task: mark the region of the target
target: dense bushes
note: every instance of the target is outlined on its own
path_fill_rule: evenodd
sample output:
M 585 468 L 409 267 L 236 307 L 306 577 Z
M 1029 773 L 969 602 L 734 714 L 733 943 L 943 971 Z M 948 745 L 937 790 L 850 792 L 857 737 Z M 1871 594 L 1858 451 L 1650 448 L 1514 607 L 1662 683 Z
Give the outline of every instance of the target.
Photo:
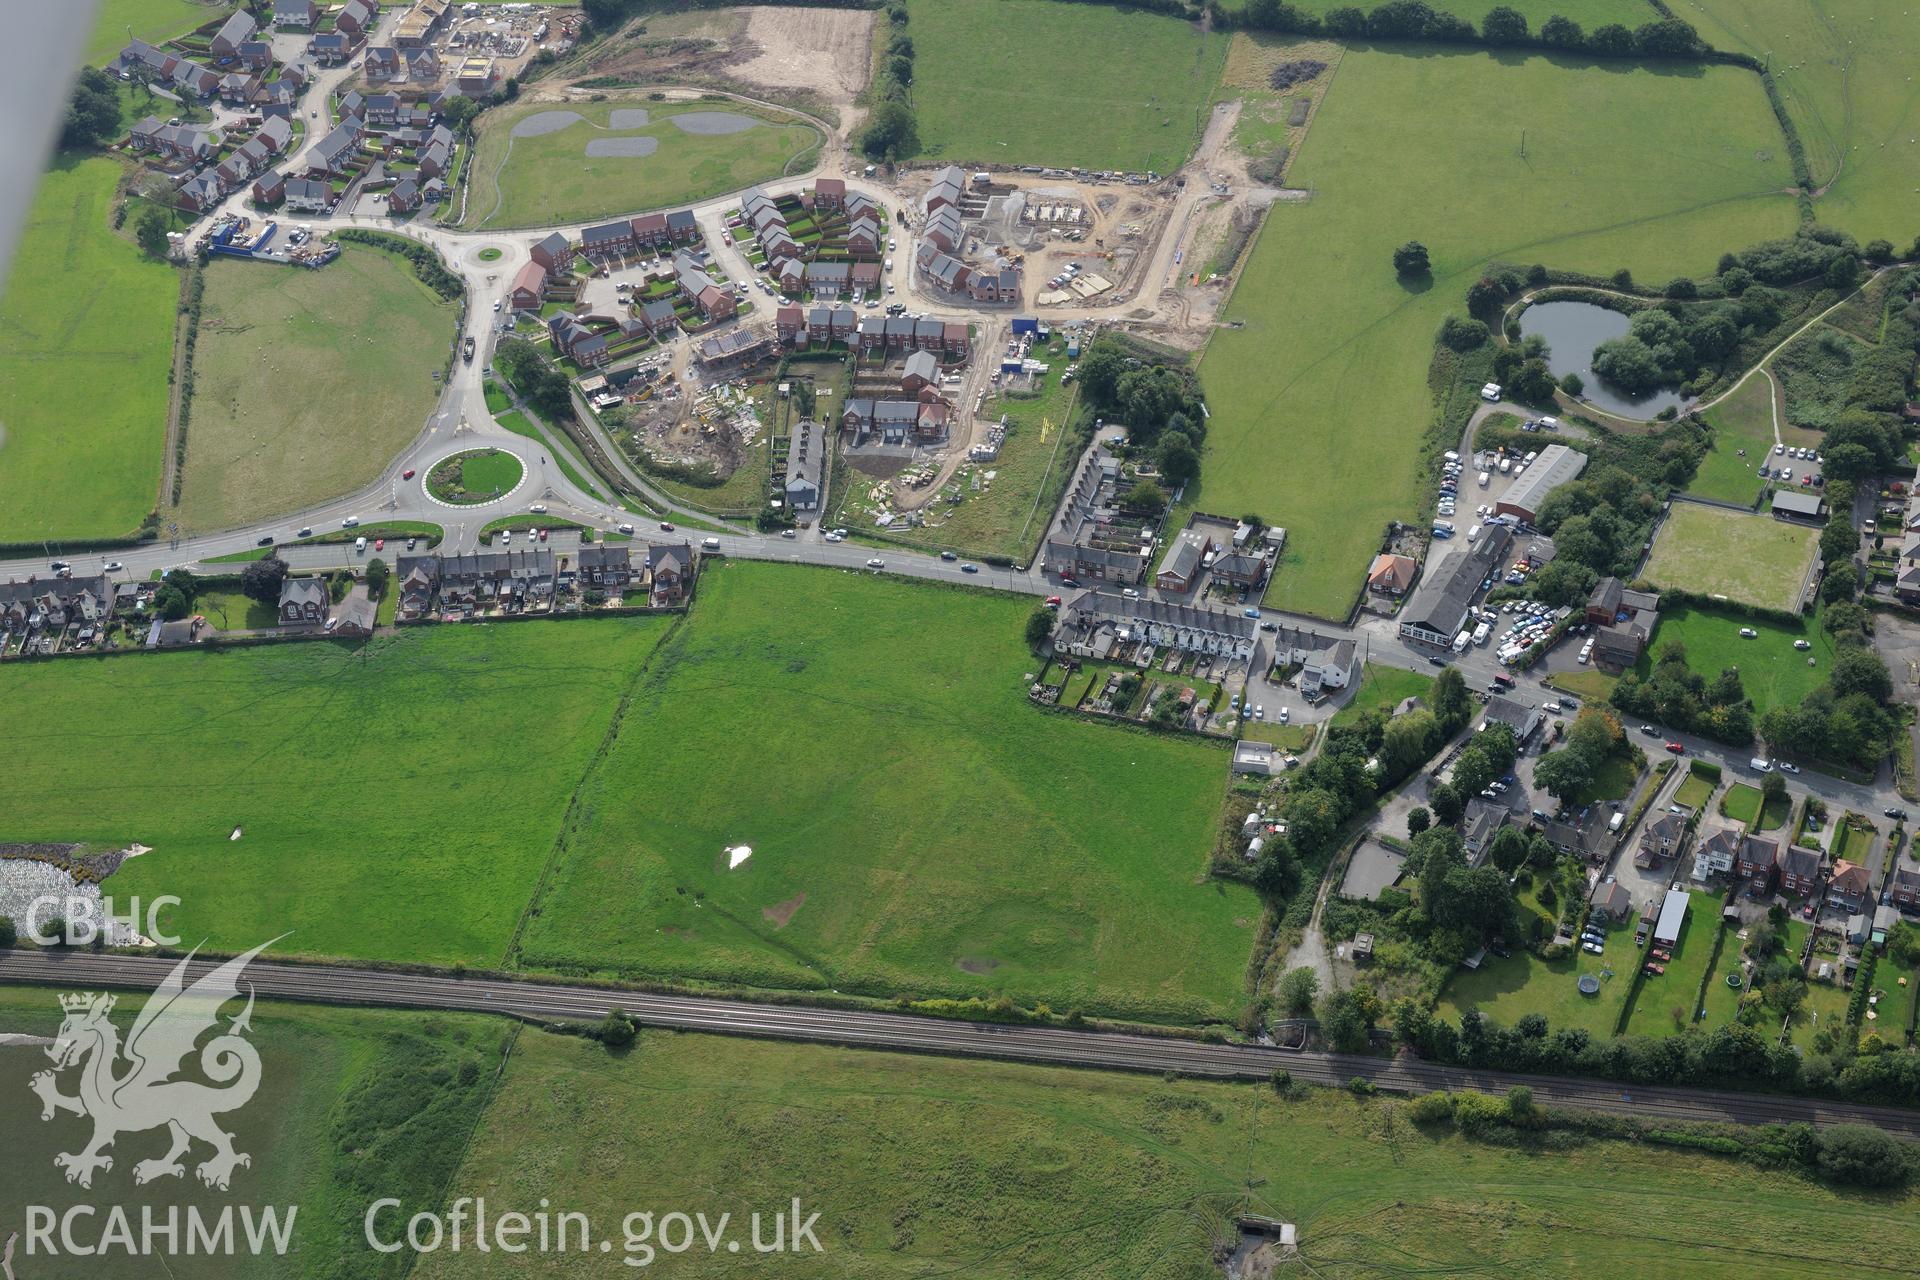
M 888 6 L 887 15 L 894 32 L 889 40 L 886 58 L 877 72 L 871 90 L 872 101 L 870 118 L 859 138 L 859 147 L 871 161 L 894 163 L 919 151 L 917 125 L 911 105 L 914 53 L 912 38 L 906 30 L 910 17 L 903 3 Z
M 88 67 L 81 71 L 73 88 L 62 126 L 61 145 L 69 148 L 102 147 L 112 142 L 119 133 L 120 105 L 118 84 L 110 74 L 98 68 Z
M 409 261 L 419 279 L 443 299 L 455 302 L 462 297 L 465 287 L 460 277 L 446 267 L 432 248 L 403 236 L 348 227 L 334 233 L 337 239 L 344 242 L 364 244 L 398 254 Z
M 1688 664 L 1685 647 L 1678 641 L 1663 642 L 1651 671 L 1644 679 L 1634 671 L 1624 673 L 1611 694 L 1612 704 L 1632 717 L 1658 721 L 1682 732 L 1693 733 L 1736 746 L 1744 746 L 1753 740 L 1754 709 L 1744 690 L 1737 668 L 1724 670 L 1711 681 L 1693 671 Z M 1663 605 L 1673 608 L 1673 602 L 1663 599 Z

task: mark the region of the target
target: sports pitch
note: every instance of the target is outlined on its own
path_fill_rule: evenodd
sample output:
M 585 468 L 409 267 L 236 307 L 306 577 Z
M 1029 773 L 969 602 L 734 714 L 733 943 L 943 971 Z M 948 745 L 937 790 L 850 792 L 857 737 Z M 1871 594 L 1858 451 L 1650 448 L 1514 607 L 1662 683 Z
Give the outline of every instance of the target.
M 1759 515 L 1687 502 L 1675 502 L 1660 529 L 1642 576 L 1658 585 L 1711 596 L 1723 596 L 1741 603 L 1791 611 L 1796 609 L 1817 549 L 1819 529 Z

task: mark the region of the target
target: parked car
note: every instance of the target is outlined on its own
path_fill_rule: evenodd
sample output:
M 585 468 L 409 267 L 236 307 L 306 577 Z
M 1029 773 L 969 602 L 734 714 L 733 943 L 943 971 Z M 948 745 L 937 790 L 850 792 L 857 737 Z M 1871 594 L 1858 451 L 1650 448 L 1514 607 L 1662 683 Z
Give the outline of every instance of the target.
M 1758 633 L 1755 629 L 1748 627 L 1741 627 L 1738 633 L 1741 638 L 1756 638 Z
M 1243 610 L 1243 616 L 1248 618 L 1257 620 L 1261 617 L 1261 613 L 1259 609 L 1254 607 L 1249 607 Z
M 1590 941 L 1587 941 L 1582 944 L 1584 950 L 1590 953 L 1598 955 L 1603 953 L 1604 948 L 1598 944 Z
M 1885 816 L 1903 822 L 1908 819 L 1908 814 L 1906 810 L 1902 808 L 1890 806 L 1883 811 Z
M 782 539 L 792 540 L 796 538 L 796 534 L 794 530 L 790 529 L 782 529 L 780 536 Z
M 1640 732 L 1649 737 L 1659 737 L 1659 730 L 1653 725 L 1649 724 L 1644 724 L 1640 726 Z
M 1060 608 L 1063 602 L 1061 596 L 1056 595 L 1045 598 L 1045 606 L 1049 608 L 1056 609 Z

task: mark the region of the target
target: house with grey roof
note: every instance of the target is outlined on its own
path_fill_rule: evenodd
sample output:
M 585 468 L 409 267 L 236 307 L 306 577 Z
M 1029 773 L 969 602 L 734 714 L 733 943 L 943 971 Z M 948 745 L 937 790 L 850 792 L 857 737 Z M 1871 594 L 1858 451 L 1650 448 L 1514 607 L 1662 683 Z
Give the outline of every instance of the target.
M 258 28 L 255 18 L 243 8 L 232 13 L 212 37 L 209 43 L 210 52 L 217 58 L 229 58 L 237 56 L 243 43 L 252 40 Z
M 788 511 L 803 512 L 816 510 L 822 504 L 827 448 L 824 433 L 819 423 L 809 419 L 800 423 L 790 437 L 784 495 Z
M 1485 580 L 1503 565 L 1513 537 L 1510 530 L 1504 525 L 1483 525 L 1480 538 L 1447 559 L 1437 570 L 1430 568 L 1400 613 L 1399 632 L 1405 637 L 1440 647 L 1451 646 Z
M 1140 643 L 1238 660 L 1251 659 L 1258 641 L 1258 623 L 1238 613 L 1167 601 L 1089 590 L 1074 597 L 1063 611 L 1061 626 L 1054 637 L 1055 650 L 1077 656 L 1092 656 L 1096 634 L 1105 631 L 1122 643 Z
M 330 598 L 325 580 L 316 576 L 304 577 L 288 577 L 283 581 L 278 606 L 278 624 L 283 627 L 321 627 L 327 621 L 330 605 Z

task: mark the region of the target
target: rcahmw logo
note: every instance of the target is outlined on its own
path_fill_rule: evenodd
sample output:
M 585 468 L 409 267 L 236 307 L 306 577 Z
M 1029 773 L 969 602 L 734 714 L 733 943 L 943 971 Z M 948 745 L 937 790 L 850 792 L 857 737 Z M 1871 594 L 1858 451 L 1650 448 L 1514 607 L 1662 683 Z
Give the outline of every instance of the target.
M 133 1184 L 185 1177 L 185 1158 L 199 1147 L 212 1149 L 193 1169 L 197 1180 L 210 1189 L 228 1190 L 237 1170 L 253 1163 L 215 1118 L 247 1105 L 260 1086 L 259 1054 L 248 1039 L 255 995 L 249 985 L 244 1008 L 222 1028 L 219 1010 L 237 996 L 245 968 L 269 942 L 221 965 L 188 987 L 185 980 L 191 955 L 176 965 L 136 1016 L 124 1042 L 110 1016 L 116 1001 L 110 994 L 76 993 L 59 997 L 65 1017 L 47 1053 L 56 1065 L 31 1077 L 30 1088 L 41 1100 L 43 1121 L 68 1113 L 92 1121 L 92 1136 L 80 1149 L 53 1156 L 68 1181 L 87 1189 L 116 1163 L 108 1152 L 121 1135 L 166 1129 L 167 1150 L 132 1164 Z M 43 1205 L 27 1205 L 26 1254 L 87 1256 L 121 1251 L 131 1256 L 286 1251 L 299 1206 L 198 1208 L 82 1204 L 61 1211 Z M 76 1093 L 61 1093 L 59 1076 L 77 1070 Z M 180 1078 L 192 1057 L 203 1080 Z

